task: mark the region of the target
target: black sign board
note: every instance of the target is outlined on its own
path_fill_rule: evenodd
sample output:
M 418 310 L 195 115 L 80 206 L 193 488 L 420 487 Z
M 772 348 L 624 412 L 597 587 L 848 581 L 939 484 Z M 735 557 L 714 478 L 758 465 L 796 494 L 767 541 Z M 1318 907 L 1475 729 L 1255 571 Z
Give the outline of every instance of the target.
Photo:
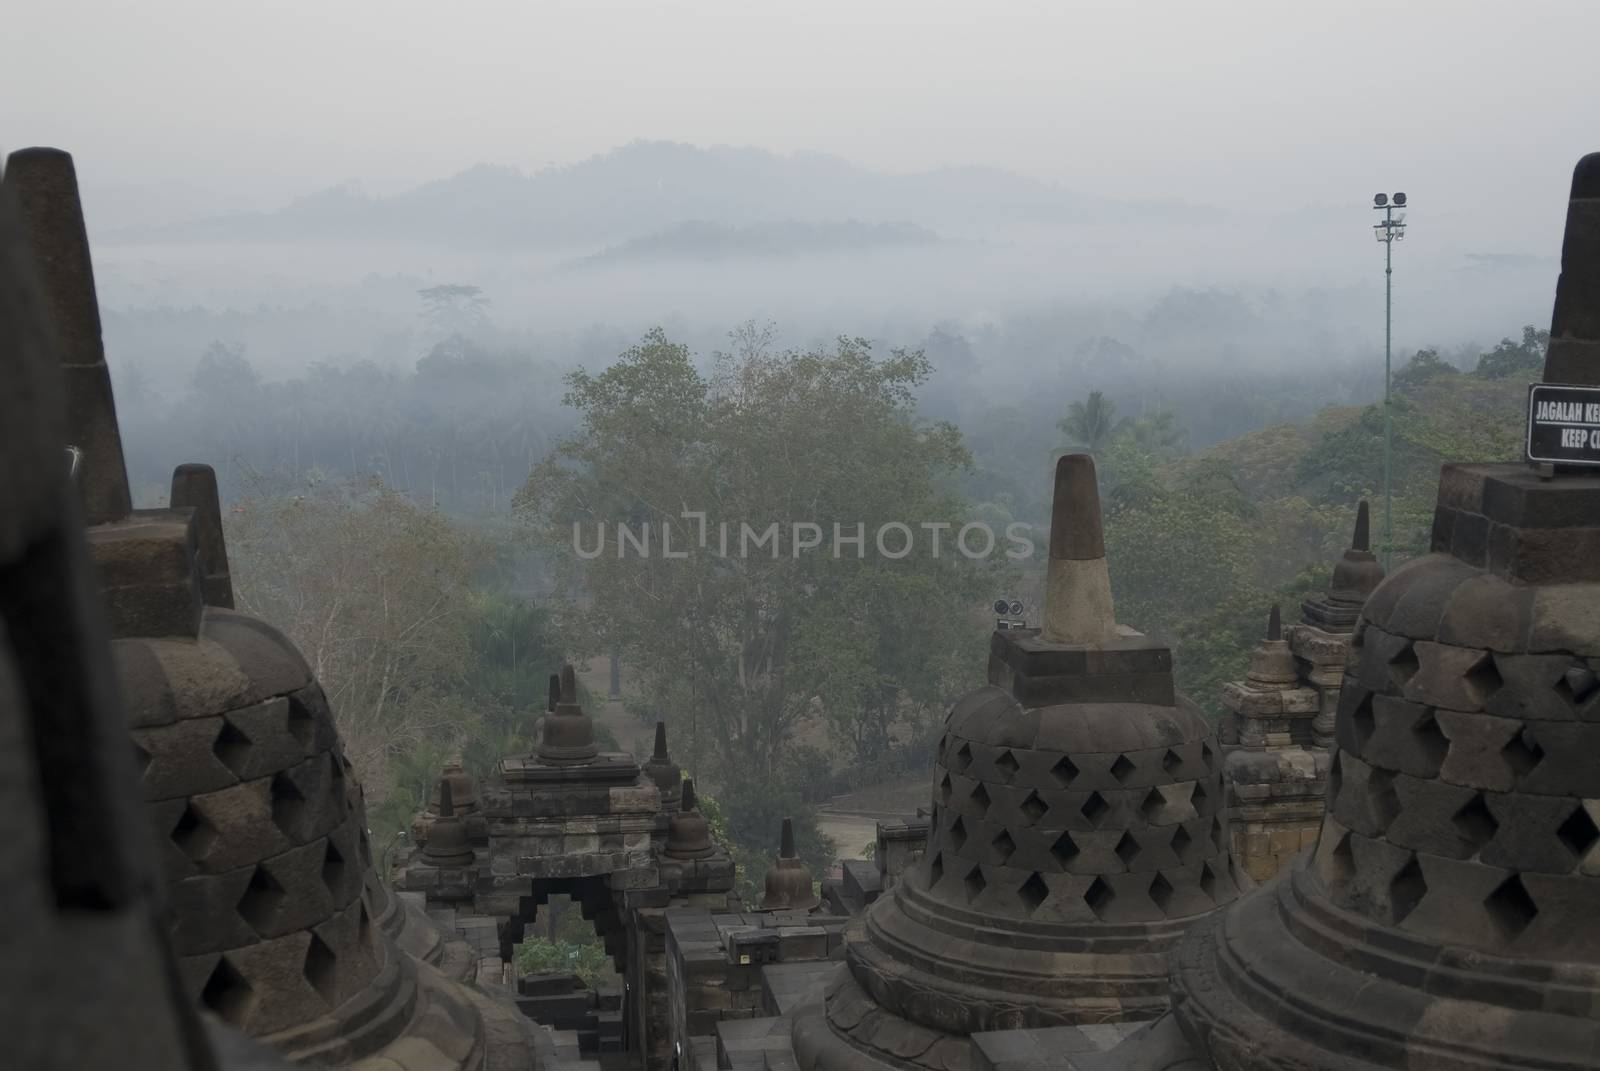
M 1530 461 L 1585 465 L 1600 465 L 1600 387 L 1533 384 L 1530 388 L 1526 455 Z

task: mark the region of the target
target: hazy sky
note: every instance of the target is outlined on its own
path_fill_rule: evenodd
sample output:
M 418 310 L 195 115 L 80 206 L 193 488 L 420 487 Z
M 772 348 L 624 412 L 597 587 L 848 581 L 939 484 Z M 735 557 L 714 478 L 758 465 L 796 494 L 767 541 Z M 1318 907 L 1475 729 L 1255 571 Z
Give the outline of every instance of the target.
M 0 144 L 55 144 L 73 151 L 97 185 L 166 183 L 210 197 L 265 204 L 350 178 L 385 192 L 486 161 L 533 168 L 576 160 L 639 137 L 830 152 L 884 171 L 989 163 L 1090 191 L 1223 202 L 1255 197 L 1276 205 L 1363 202 L 1376 189 L 1405 188 L 1428 211 L 1516 213 L 1524 195 L 1546 215 L 1557 211 L 1574 160 L 1600 145 L 1600 3 L 1595 0 L 1230 0 L 1055 2 L 899 0 L 678 0 L 435 0 L 145 0 L 141 3 L 31 0 L 8 9 L 0 52 Z

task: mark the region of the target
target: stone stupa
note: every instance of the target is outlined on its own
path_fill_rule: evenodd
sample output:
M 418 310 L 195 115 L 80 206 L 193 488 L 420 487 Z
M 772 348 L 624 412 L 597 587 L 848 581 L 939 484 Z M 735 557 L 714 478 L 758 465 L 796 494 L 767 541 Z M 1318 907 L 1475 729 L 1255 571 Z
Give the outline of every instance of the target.
M 1103 542 L 1094 463 L 1088 455 L 1072 455 L 1057 463 L 1043 629 L 996 631 L 992 638 L 987 683 L 954 703 L 938 746 L 928 844 L 924 857 L 872 906 L 848 945 L 848 964 L 819 1008 L 795 1021 L 794 1049 L 803 1068 L 919 1067 L 961 1069 L 972 1065 L 970 1035 L 985 1031 L 1064 1026 L 1094 1028 L 1107 1045 L 1168 1009 L 1166 953 L 1191 923 L 1236 898 L 1217 745 L 1204 715 L 1174 689 L 1170 649 L 1115 622 Z
M 1174 1007 L 1184 1033 L 1209 1064 L 1224 1071 L 1538 1068 L 1547 1071 L 1600 1067 L 1600 614 L 1600 477 L 1593 469 L 1540 471 L 1522 464 L 1449 464 L 1441 472 L 1430 554 L 1396 569 L 1365 601 L 1341 691 L 1327 809 L 1315 855 L 1190 933 L 1174 962 Z M 1600 153 L 1581 160 L 1575 172 L 1544 380 L 1600 387 Z
M 391 896 L 376 878 L 361 789 L 345 756 L 322 688 L 292 642 L 270 625 L 234 608 L 214 476 L 207 466 L 183 466 L 175 473 L 170 507 L 133 509 L 100 326 L 90 255 L 72 158 L 56 149 L 26 149 L 9 156 L 2 185 L 17 200 L 23 232 L 40 266 L 44 303 L 59 343 L 66 398 L 65 441 L 77 460 L 76 488 L 87 525 L 85 538 L 110 632 L 114 686 L 125 715 L 124 729 L 165 894 L 174 973 L 186 997 L 231 1027 L 298 1063 L 343 1066 L 371 1059 L 468 1071 L 531 1061 L 533 1033 L 509 1001 L 493 1001 L 469 985 L 471 970 L 443 973 L 443 943 L 426 919 Z M 91 837 L 79 849 L 91 856 L 99 851 Z M 427 948 L 429 963 L 407 953 Z

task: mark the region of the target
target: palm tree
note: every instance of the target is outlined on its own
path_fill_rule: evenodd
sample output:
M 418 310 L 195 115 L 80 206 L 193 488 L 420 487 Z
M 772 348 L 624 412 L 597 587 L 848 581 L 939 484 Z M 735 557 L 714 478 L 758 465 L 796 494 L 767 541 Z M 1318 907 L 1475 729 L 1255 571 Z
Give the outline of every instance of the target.
M 1169 456 L 1182 453 L 1188 432 L 1176 424 L 1174 415 L 1171 410 L 1157 409 L 1133 422 L 1130 429 L 1133 440 L 1144 451 L 1161 456 Z
M 1091 454 L 1101 454 L 1128 424 L 1126 419 L 1119 421 L 1115 418 L 1115 405 L 1105 397 L 1104 393 L 1098 390 L 1090 393 L 1086 402 L 1072 402 L 1065 418 L 1058 422 L 1058 428 L 1067 435 L 1073 444 Z

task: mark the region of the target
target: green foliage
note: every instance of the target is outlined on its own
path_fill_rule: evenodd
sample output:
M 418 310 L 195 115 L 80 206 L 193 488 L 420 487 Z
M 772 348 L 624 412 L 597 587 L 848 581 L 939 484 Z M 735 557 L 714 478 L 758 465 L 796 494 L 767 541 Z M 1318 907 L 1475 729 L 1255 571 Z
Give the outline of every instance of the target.
M 1069 407 L 1067 415 L 1058 424 L 1058 428 L 1066 435 L 1073 446 L 1092 454 L 1101 454 L 1128 425 L 1128 421 L 1115 419 L 1116 406 L 1099 390 L 1090 393 L 1086 401 L 1074 401 Z
M 1441 358 L 1437 349 L 1421 349 L 1404 366 L 1392 376 L 1392 387 L 1397 391 L 1410 393 L 1436 377 L 1457 375 L 1461 372 L 1453 365 Z
M 1545 355 L 1549 342 L 1549 332 L 1528 325 L 1523 328 L 1521 342 L 1506 338 L 1501 340 L 1493 350 L 1481 355 L 1475 373 L 1480 379 L 1515 379 L 1525 383 L 1537 380 L 1542 373 Z
M 566 400 L 580 415 L 580 431 L 532 473 L 517 502 L 567 583 L 588 597 L 565 621 L 590 651 L 621 649 L 654 714 L 668 720 L 692 767 L 722 779 L 770 780 L 800 723 L 819 716 L 865 756 L 884 749 L 896 723 L 937 714 L 954 686 L 979 672 L 982 659 L 961 622 L 990 596 L 993 569 L 952 553 L 953 534 L 963 520 L 962 502 L 947 484 L 969 461 L 958 432 L 948 424 L 918 422 L 912 395 L 929 370 L 922 354 L 898 350 L 878 358 L 864 340 L 842 339 L 830 348 L 773 354 L 759 331 L 741 333 L 738 353 L 718 355 L 711 375 L 700 374 L 686 349 L 656 329 L 601 373 L 574 372 Z M 878 558 L 872 534 L 886 522 L 949 524 L 938 559 L 924 549 L 897 561 Z M 790 548 L 791 524 L 814 523 L 823 534 L 823 548 L 803 553 Z M 622 546 L 615 526 L 621 521 L 636 535 L 649 525 L 654 549 L 648 557 Z M 739 550 L 746 524 L 753 534 L 778 525 L 782 547 Z M 591 544 L 603 524 L 606 541 L 599 556 L 581 559 L 573 548 L 577 521 Z M 867 541 L 861 550 L 829 551 L 835 526 L 849 536 L 859 523 Z M 666 531 L 685 559 L 665 559 L 661 539 Z M 719 553 L 719 530 L 728 524 L 728 554 Z
M 1357 499 L 1368 498 L 1374 506 L 1374 540 L 1381 540 L 1384 430 L 1383 405 L 1329 408 L 1305 425 L 1268 427 L 1219 444 L 1197 458 L 1164 458 L 1134 434 L 1117 435 L 1101 456 L 1108 553 L 1120 619 L 1173 642 L 1179 687 L 1216 716 L 1220 685 L 1242 674 L 1274 600 L 1291 619 L 1301 600 L 1326 588 L 1334 561 L 1348 543 Z M 1542 362 L 1545 337 L 1529 328 L 1521 344 L 1504 341 L 1470 373 L 1461 373 L 1432 350 L 1420 350 L 1398 374 L 1392 403 L 1394 556 L 1397 564 L 1427 550 L 1439 466 L 1445 461 L 1504 461 L 1519 456 L 1526 374 Z
M 792 818 L 797 852 L 816 878 L 829 872 L 837 855 L 837 845 L 817 828 L 817 811 L 805 801 L 800 787 L 790 777 L 776 786 L 743 780 L 725 787 L 714 797 L 697 791 L 698 806 L 714 837 L 727 848 L 736 865 L 737 889 L 748 904 L 758 902 L 763 893 L 765 874 L 780 850 L 782 818 Z
M 581 906 L 563 894 L 553 894 L 539 909 L 533 926 L 513 952 L 517 965 L 524 972 L 563 972 L 576 975 L 588 987 L 616 978 L 615 963 L 607 953 L 591 922 L 583 917 Z

